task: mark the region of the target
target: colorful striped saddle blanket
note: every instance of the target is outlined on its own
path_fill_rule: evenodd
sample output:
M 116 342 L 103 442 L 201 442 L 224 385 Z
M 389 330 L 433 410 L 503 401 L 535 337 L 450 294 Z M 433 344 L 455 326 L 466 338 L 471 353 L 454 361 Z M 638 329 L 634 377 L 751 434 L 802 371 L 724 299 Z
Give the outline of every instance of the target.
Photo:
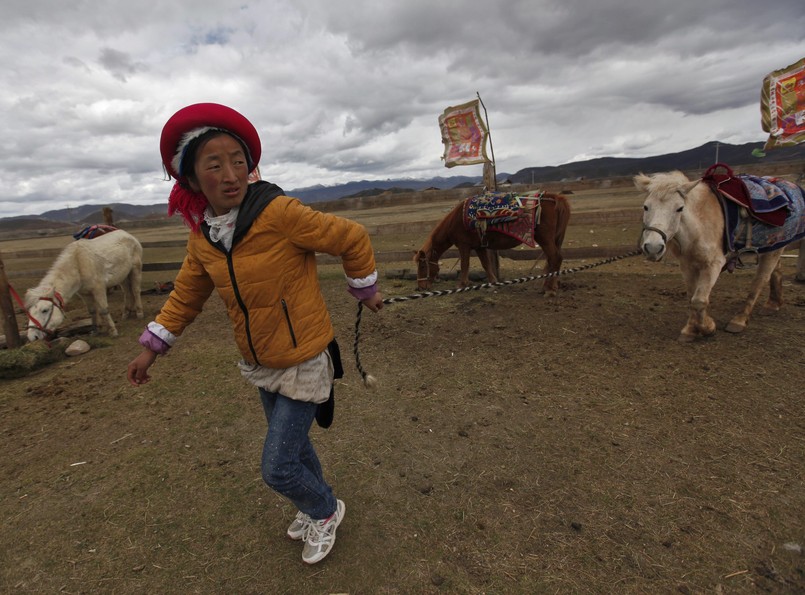
M 744 174 L 736 175 L 729 166 L 722 163 L 717 163 L 707 169 L 702 178 L 711 188 L 716 195 L 745 208 L 750 215 L 764 223 L 775 226 L 782 226 L 788 215 L 787 209 L 791 203 L 790 194 L 797 192 L 797 186 L 784 180 L 770 177 L 762 178 Z
M 776 250 L 805 236 L 805 191 L 800 187 L 786 180 L 771 178 L 757 178 L 750 176 L 741 176 L 750 193 L 758 201 L 764 200 L 761 195 L 769 196 L 769 202 L 778 202 L 783 205 L 775 211 L 781 219 L 779 223 L 771 224 L 754 214 L 750 217 L 743 205 L 731 200 L 721 200 L 725 221 L 725 234 L 724 243 L 725 251 L 729 253 L 747 249 L 755 250 L 760 253 Z
M 534 238 L 534 227 L 539 223 L 542 201 L 550 199 L 544 197 L 542 192 L 522 194 L 497 192 L 486 192 L 482 194 L 468 198 L 464 204 L 463 219 L 466 229 L 477 231 L 483 244 L 485 241 L 485 234 L 490 230 L 510 236 L 531 247 L 537 247 Z

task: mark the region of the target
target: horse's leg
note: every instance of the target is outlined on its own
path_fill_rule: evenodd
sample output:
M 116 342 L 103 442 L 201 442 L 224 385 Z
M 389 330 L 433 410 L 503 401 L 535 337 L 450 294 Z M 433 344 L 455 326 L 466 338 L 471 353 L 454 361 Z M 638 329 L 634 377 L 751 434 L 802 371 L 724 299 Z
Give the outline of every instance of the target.
M 777 311 L 782 303 L 781 296 L 782 288 L 781 283 L 780 258 L 782 253 L 782 249 L 760 255 L 757 270 L 751 284 L 750 291 L 744 303 L 743 309 L 730 320 L 725 330 L 734 333 L 741 333 L 747 326 L 750 316 L 760 294 L 768 283 L 772 287 L 769 301 L 772 312 L 776 307 Z M 779 275 L 780 279 L 772 280 L 773 275 Z M 773 288 L 776 281 L 780 284 L 779 288 Z
M 490 254 L 490 262 L 496 281 L 501 278 L 500 271 L 500 259 L 498 250 L 491 250 Z
M 113 337 L 117 336 L 118 332 L 108 308 L 107 288 L 101 284 L 99 286 L 95 286 L 92 291 L 92 295 L 97 312 L 98 318 L 103 318 L 106 322 L 109 335 Z M 100 321 L 96 324 L 100 327 Z
M 496 283 L 498 280 L 496 268 L 494 262 L 494 256 L 490 256 L 489 251 L 485 248 L 476 248 L 476 253 L 487 276 L 487 281 L 491 283 Z
M 546 258 L 546 264 L 544 270 L 546 274 L 556 273 L 560 270 L 563 259 L 560 249 L 551 241 L 547 241 L 544 245 L 540 245 Z M 555 274 L 546 278 L 543 285 L 544 294 L 548 297 L 555 297 L 559 286 L 559 282 L 558 275 Z
M 127 305 L 124 314 L 127 317 L 133 314 L 139 319 L 143 318 L 143 310 L 140 291 L 141 289 L 141 263 L 137 263 L 132 269 L 128 277 L 127 290 L 126 294 L 127 300 Z
M 465 245 L 457 245 L 460 257 L 460 266 L 459 287 L 466 287 L 469 283 L 469 276 L 470 254 L 471 250 L 469 246 Z
M 769 285 L 770 295 L 761 313 L 769 314 L 777 312 L 783 307 L 783 300 L 782 296 L 783 290 L 782 279 L 783 281 L 782 268 L 782 263 L 781 258 L 777 260 L 777 264 L 770 274 Z
M 689 314 L 687 323 L 680 332 L 679 341 L 684 342 L 691 342 L 699 335 L 710 336 L 716 332 L 716 323 L 708 312 L 710 293 L 718 278 L 721 268 L 721 263 L 711 263 L 702 267 L 686 264 L 684 260 L 680 260 L 680 265 L 686 285 L 689 302 Z
M 95 335 L 98 331 L 98 314 L 96 304 L 92 294 L 86 294 L 80 293 L 78 294 L 84 303 L 90 316 L 91 322 L 91 334 Z
M 121 286 L 123 297 L 123 309 L 121 317 L 121 320 L 127 320 L 133 307 L 133 298 L 131 288 L 131 282 L 129 277 L 128 277 L 122 281 Z

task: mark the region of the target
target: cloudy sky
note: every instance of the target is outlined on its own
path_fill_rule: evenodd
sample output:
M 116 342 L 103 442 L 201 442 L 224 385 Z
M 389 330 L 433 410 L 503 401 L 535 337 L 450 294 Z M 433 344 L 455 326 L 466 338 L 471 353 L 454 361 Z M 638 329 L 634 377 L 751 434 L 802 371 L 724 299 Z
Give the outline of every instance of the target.
M 170 187 L 162 171 L 157 142 L 164 122 L 180 107 L 202 101 L 222 102 L 242 112 L 255 124 L 263 140 L 262 175 L 287 190 L 359 180 L 481 174 L 481 166 L 444 168 L 438 118 L 443 109 L 481 96 L 487 108 L 498 172 L 512 173 L 529 166 L 553 165 L 602 156 L 646 156 L 687 149 L 715 140 L 736 144 L 766 140 L 760 125 L 759 94 L 763 76 L 805 57 L 805 9 L 801 0 L 501 0 L 205 0 L 72 0 L 4 0 L 0 31 L 0 217 L 31 214 L 84 204 L 166 202 Z

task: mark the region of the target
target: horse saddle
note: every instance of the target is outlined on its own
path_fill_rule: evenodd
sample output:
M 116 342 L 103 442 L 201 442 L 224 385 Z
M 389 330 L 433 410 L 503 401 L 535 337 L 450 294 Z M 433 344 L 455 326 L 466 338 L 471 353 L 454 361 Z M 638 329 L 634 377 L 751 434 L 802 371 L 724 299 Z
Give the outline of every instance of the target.
M 78 240 L 81 239 L 92 239 L 118 229 L 118 227 L 100 224 L 97 224 L 88 226 L 73 235 L 74 239 Z
M 789 213 L 791 202 L 790 194 L 796 190 L 797 186 L 785 180 L 767 177 L 763 178 L 747 175 L 735 175 L 730 167 L 722 163 L 717 163 L 708 168 L 702 178 L 705 182 L 709 184 L 715 195 L 730 201 L 744 208 L 748 214 L 765 224 L 778 227 L 783 226 Z
M 514 193 L 486 192 L 466 200 L 464 205 L 463 220 L 466 229 L 477 231 L 484 245 L 487 230 L 492 230 L 512 237 L 532 247 L 536 246 L 533 236 L 535 226 L 539 221 L 542 192 L 522 195 Z
M 486 193 L 469 198 L 465 203 L 464 220 L 468 229 L 475 229 L 482 226 L 513 220 L 520 216 L 522 208 L 518 195 L 510 193 L 484 192 Z

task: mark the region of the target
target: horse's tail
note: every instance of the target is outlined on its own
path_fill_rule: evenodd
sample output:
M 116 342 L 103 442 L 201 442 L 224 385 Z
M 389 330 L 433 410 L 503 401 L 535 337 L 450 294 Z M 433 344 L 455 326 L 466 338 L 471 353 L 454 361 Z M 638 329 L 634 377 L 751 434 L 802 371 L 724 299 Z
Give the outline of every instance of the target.
M 556 207 L 556 231 L 555 242 L 558 249 L 562 246 L 569 222 L 570 221 L 571 211 L 569 202 L 564 195 L 558 195 L 557 199 L 555 203 Z

